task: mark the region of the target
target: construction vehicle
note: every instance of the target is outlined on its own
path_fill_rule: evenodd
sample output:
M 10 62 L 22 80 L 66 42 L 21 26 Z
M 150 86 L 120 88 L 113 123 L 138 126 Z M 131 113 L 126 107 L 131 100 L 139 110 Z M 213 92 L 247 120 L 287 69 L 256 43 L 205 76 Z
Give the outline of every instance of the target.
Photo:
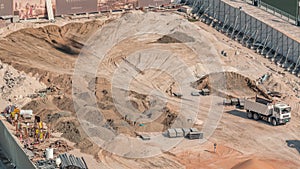
M 272 101 L 265 99 L 257 97 L 256 96 L 255 101 L 252 101 L 247 99 L 246 98 L 244 107 L 247 112 L 247 116 L 249 119 L 260 120 L 260 119 L 270 123 L 274 126 L 281 124 L 285 124 L 291 120 L 291 108 L 289 105 L 281 103 L 273 104 Z

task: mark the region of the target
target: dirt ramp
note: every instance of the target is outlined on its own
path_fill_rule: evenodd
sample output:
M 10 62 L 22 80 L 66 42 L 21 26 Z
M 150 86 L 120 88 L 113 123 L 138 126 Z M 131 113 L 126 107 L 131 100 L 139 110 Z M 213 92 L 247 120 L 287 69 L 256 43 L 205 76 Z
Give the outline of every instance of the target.
M 232 169 L 276 169 L 278 168 L 274 168 L 270 163 L 271 162 L 266 161 L 264 161 L 257 159 L 250 159 L 248 160 L 247 160 L 238 164 L 231 168 Z
M 234 72 L 216 72 L 218 73 L 213 73 L 206 75 L 202 77 L 198 80 L 192 83 L 191 84 L 192 87 L 199 90 L 206 88 L 208 88 L 214 93 L 222 97 L 252 97 L 256 95 L 260 95 L 269 98 L 265 91 L 259 86 L 257 85 L 256 84 L 255 80 L 250 79 L 250 78 L 238 73 Z

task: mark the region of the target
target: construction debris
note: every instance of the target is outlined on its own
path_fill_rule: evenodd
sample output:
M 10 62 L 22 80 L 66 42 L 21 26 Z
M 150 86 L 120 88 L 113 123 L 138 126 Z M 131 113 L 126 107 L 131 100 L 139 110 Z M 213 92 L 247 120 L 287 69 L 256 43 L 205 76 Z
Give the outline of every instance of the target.
M 173 129 L 176 131 L 176 137 L 183 137 L 184 135 L 182 128 L 177 128 Z
M 76 157 L 73 155 L 66 154 L 62 154 L 60 155 L 59 156 L 60 160 L 61 158 L 61 163 L 60 168 L 63 169 L 75 168 L 78 169 L 86 169 L 88 168 L 85 161 L 82 157 L 80 158 Z
M 238 104 L 235 106 L 240 109 L 244 109 L 245 101 L 245 99 L 243 99 L 239 98 L 238 100 Z
M 276 97 L 281 98 L 282 96 L 283 95 L 279 92 L 273 91 L 268 91 L 267 94 L 272 97 Z
M 221 54 L 226 57 L 227 55 L 227 53 L 223 50 L 222 49 Z
M 149 135 L 145 134 L 141 134 L 140 136 L 142 140 L 150 140 L 151 139 Z
M 35 165 L 36 165 L 38 169 L 56 169 L 60 168 L 61 169 L 72 169 L 70 168 L 77 169 L 86 169 L 88 168 L 86 164 L 84 159 L 82 157 L 80 158 L 76 157 L 73 155 L 68 154 L 64 153 L 64 154 L 57 155 L 59 156 L 54 160 L 55 159 L 38 160 Z
M 182 128 L 184 137 L 185 137 L 190 133 L 190 129 L 188 128 Z
M 239 104 L 239 99 L 235 98 L 232 98 L 231 100 L 231 104 L 236 106 L 237 105 Z
M 20 114 L 22 118 L 23 117 L 25 119 L 31 119 L 33 115 L 33 111 L 31 110 L 20 110 Z
M 172 95 L 178 98 L 181 98 L 182 96 L 182 94 L 173 92 Z
M 168 129 L 167 131 L 169 138 L 173 138 L 184 137 L 191 139 L 203 139 L 203 133 L 198 131 L 198 129 L 196 128 L 177 128 L 173 129 Z
M 51 160 L 40 160 L 36 162 L 36 165 L 38 169 L 56 169 L 57 167 L 56 162 L 54 160 L 50 159 Z
M 180 9 L 180 11 L 186 13 L 186 14 L 190 14 L 192 12 L 192 8 L 188 6 L 181 6 Z
M 232 98 L 230 99 L 224 99 L 223 101 L 223 105 L 228 106 L 236 106 L 238 108 L 243 109 L 245 101 L 245 99 L 237 98 Z
M 226 99 L 223 101 L 223 105 L 227 106 L 231 106 L 232 105 L 231 100 L 232 99 Z
M 259 78 L 259 83 L 262 84 L 269 79 L 271 75 L 269 74 L 264 74 L 263 76 Z
M 176 138 L 176 133 L 175 129 L 168 129 L 167 132 L 169 137 L 172 138 Z
M 14 76 L 14 75 L 11 71 L 7 70 L 8 71 L 5 71 L 3 79 L 4 79 L 5 83 L 6 84 L 8 88 L 12 88 L 16 85 L 20 84 L 24 79 L 25 81 L 25 76 Z
M 191 139 L 203 139 L 203 133 L 202 133 L 198 131 L 193 131 L 195 132 L 191 132 L 188 134 L 188 138 Z
M 84 159 L 82 157 L 80 158 L 76 157 L 73 155 L 68 154 L 64 153 L 65 154 L 61 154 L 54 160 L 55 159 L 38 160 L 36 163 L 37 168 L 40 169 L 58 169 L 56 168 L 65 169 L 86 169 L 88 168 L 86 164 Z
M 193 96 L 200 96 L 201 95 L 206 96 L 210 94 L 210 90 L 206 88 L 204 89 L 199 90 L 201 91 L 191 92 L 192 97 Z
M 201 92 L 202 95 L 205 96 L 210 94 L 210 90 L 206 88 L 204 89 L 202 89 Z
M 54 155 L 56 155 L 67 152 L 67 151 L 71 150 L 66 141 L 60 140 L 50 140 L 50 136 L 51 130 L 49 126 L 44 122 L 42 121 L 40 116 L 33 116 L 33 110 L 20 110 L 17 105 L 12 104 L 6 107 L 2 113 L 4 117 L 6 117 L 7 121 L 11 123 L 15 128 L 15 134 L 20 141 L 24 146 L 24 151 L 32 161 L 36 163 L 37 168 L 44 169 L 48 169 L 57 168 L 54 160 Z
M 50 147 L 52 147 L 58 152 L 66 152 L 72 149 L 68 146 L 66 141 L 60 140 L 59 140 L 55 141 L 56 142 L 50 144 Z
M 191 95 L 194 96 L 200 96 L 201 94 L 200 93 L 202 92 L 199 91 L 197 92 L 191 92 Z
M 198 129 L 196 128 L 190 128 L 190 131 L 193 132 L 198 132 Z
M 191 93 L 192 96 L 200 96 L 201 95 L 206 96 L 210 94 L 210 90 L 206 88 L 202 89 L 200 91 L 192 92 Z

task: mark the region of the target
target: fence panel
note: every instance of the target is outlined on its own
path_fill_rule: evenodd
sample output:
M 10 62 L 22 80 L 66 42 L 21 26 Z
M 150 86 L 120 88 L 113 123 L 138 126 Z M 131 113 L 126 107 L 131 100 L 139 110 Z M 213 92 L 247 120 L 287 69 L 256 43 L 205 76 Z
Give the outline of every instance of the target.
M 1 146 L 6 154 L 7 154 L 8 158 L 15 164 L 17 169 L 34 169 L 36 168 L 34 164 L 30 161 L 25 153 L 16 141 L 8 130 L 5 126 L 1 120 L 0 121 L 0 142 Z
M 233 7 L 226 3 L 220 0 L 210 0 L 212 1 L 203 0 L 199 4 L 205 13 L 210 16 L 215 18 L 221 22 L 223 22 L 227 27 L 231 27 L 236 31 L 243 34 L 249 36 L 254 39 L 254 42 L 259 42 L 263 45 L 272 49 L 280 54 L 284 56 L 288 56 L 288 58 L 294 62 L 297 62 L 298 58 L 300 54 L 300 43 L 288 37 L 279 31 L 264 23 L 257 19 L 238 9 Z M 208 8 L 206 7 L 211 7 L 207 10 L 204 10 Z

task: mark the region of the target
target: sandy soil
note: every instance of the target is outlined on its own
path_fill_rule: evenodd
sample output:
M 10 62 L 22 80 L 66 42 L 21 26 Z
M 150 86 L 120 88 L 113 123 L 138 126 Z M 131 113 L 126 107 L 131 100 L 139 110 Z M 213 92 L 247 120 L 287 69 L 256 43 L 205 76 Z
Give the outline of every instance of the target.
M 170 92 L 170 86 L 175 86 L 171 89 L 177 91 L 176 84 L 165 75 L 156 71 L 147 71 L 131 82 L 133 87 L 129 91 L 129 99 L 134 107 L 144 113 L 148 108 L 151 99 L 138 84 L 149 82 L 150 77 L 153 82 L 151 86 L 163 92 L 170 103 L 166 107 L 165 112 L 146 128 L 137 127 L 124 120 L 117 112 L 112 99 L 111 82 L 108 77 L 116 70 L 125 57 L 134 51 L 149 48 L 161 48 L 166 47 L 172 49 L 174 53 L 179 53 L 184 61 L 190 66 L 197 63 L 193 68 L 196 84 L 195 88 L 199 89 L 208 84 L 197 81 L 206 74 L 216 92 L 212 95 L 201 99 L 198 116 L 199 124 L 195 126 L 200 129 L 207 116 L 211 106 L 220 107 L 222 105 L 211 105 L 213 99 L 222 100 L 224 96 L 234 96 L 252 97 L 259 93 L 256 88 L 279 91 L 283 94 L 282 101 L 290 104 L 293 110 L 292 121 L 286 125 L 274 127 L 263 122 L 248 120 L 244 112 L 235 110 L 231 107 L 226 107 L 216 130 L 206 143 L 200 144 L 195 140 L 184 140 L 170 151 L 155 157 L 140 159 L 130 159 L 117 156 L 103 150 L 91 142 L 77 120 L 72 100 L 72 75 L 75 62 L 81 49 L 93 33 L 108 23 L 104 18 L 83 23 L 70 23 L 63 26 L 51 25 L 40 28 L 27 28 L 12 33 L 3 38 L 0 43 L 0 59 L 5 67 L 9 67 L 15 77 L 19 77 L 23 71 L 26 78 L 21 87 L 15 86 L 9 96 L 13 98 L 19 95 L 25 96 L 29 94 L 35 94 L 34 90 L 49 87 L 55 89 L 43 97 L 39 97 L 17 104 L 24 105 L 24 109 L 33 109 L 35 113 L 41 115 L 44 120 L 49 123 L 67 139 L 73 142 L 76 149 L 71 152 L 80 156 L 83 152 L 91 168 L 209 168 L 213 169 L 220 168 L 230 169 L 259 168 L 273 169 L 298 168 L 299 164 L 299 143 L 300 135 L 298 131 L 299 125 L 299 101 L 298 94 L 299 80 L 274 64 L 244 47 L 201 22 L 189 23 L 197 26 L 203 42 L 203 54 L 199 60 L 193 56 L 191 51 L 175 41 L 171 38 L 158 35 L 152 35 L 127 39 L 113 48 L 104 62 L 103 74 L 95 79 L 97 103 L 99 108 L 103 111 L 105 118 L 113 120 L 112 128 L 121 133 L 135 136 L 135 131 L 142 132 L 162 132 L 168 127 L 167 123 L 173 123 L 172 118 L 177 115 L 176 106 Z M 220 63 L 226 73 L 226 87 L 217 85 L 222 79 L 203 71 L 201 64 L 205 64 L 207 56 L 220 59 Z M 271 78 L 262 86 L 255 86 L 254 81 L 266 73 L 272 74 Z M 213 142 L 218 144 L 217 152 L 213 153 Z M 228 53 L 227 57 L 220 55 L 222 49 Z M 3 107 L 7 102 L 2 97 L 1 103 Z M 256 87 L 249 87 L 248 81 L 252 81 L 251 85 Z M 5 80 L 0 84 L 6 86 Z M 176 16 L 180 20 L 182 16 Z M 130 127 L 121 128 L 125 125 Z M 4 71 L 0 70 L 4 76 Z

